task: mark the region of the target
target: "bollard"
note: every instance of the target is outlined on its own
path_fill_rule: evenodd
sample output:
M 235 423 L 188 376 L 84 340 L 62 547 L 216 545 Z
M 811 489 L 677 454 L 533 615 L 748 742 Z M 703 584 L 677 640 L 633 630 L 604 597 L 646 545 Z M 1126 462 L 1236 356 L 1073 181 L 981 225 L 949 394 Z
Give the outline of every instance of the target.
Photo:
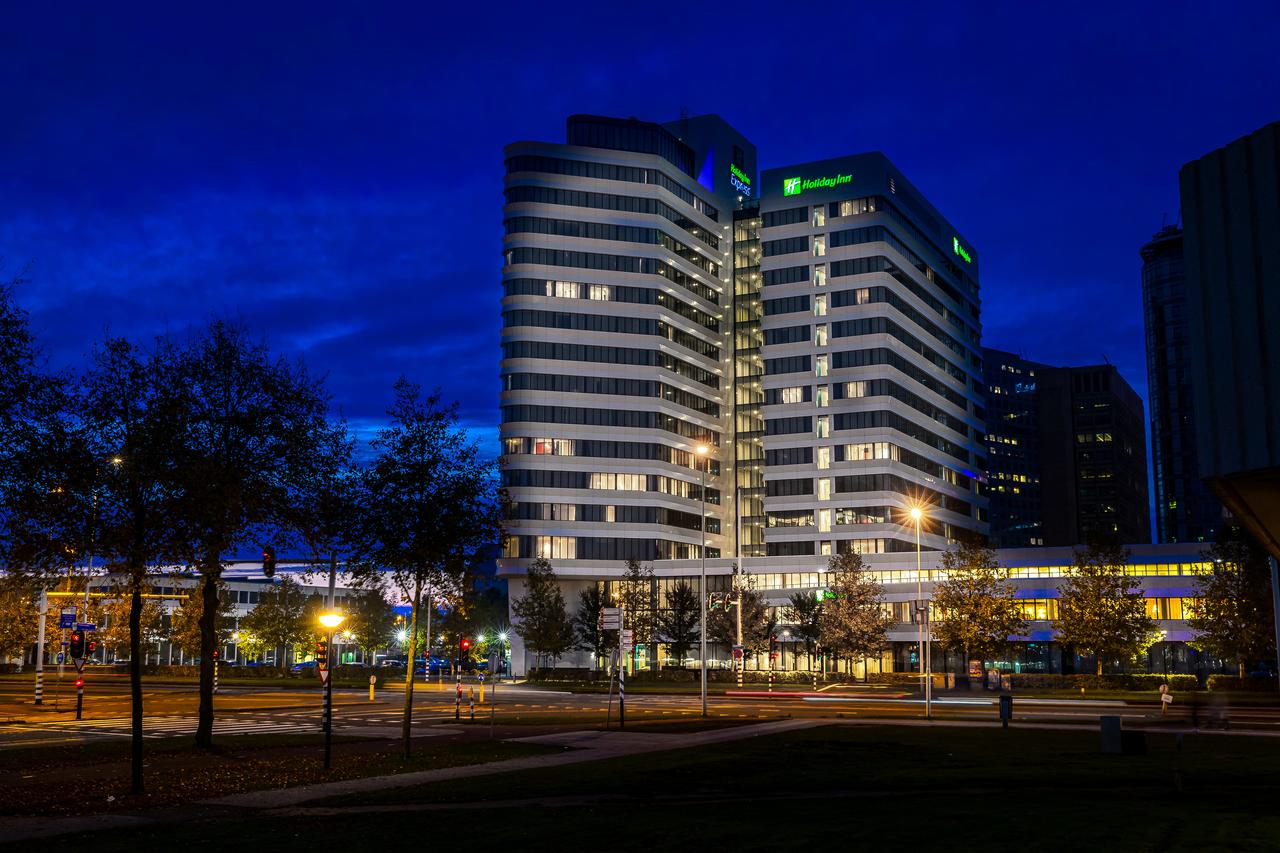
M 474 723 L 475 719 L 475 691 L 473 687 L 469 687 L 468 692 L 469 706 L 470 722 Z
M 369 701 L 371 702 L 375 701 L 375 690 L 377 677 L 371 675 L 369 681 Z
M 484 681 L 483 676 L 478 676 L 479 682 L 479 694 L 478 700 L 481 705 L 485 704 L 484 703 Z
M 460 705 L 462 694 L 462 688 L 461 679 L 459 675 L 457 682 L 455 697 L 455 720 L 460 720 Z
M 768 692 L 772 693 L 773 691 L 774 673 L 772 667 L 772 662 L 770 662 L 770 667 L 768 671 Z
M 619 703 L 619 729 L 625 728 L 625 668 L 619 668 L 618 675 Z
M 1013 696 L 1006 694 L 999 696 L 999 713 L 1003 728 L 1007 729 L 1012 716 L 1012 710 Z
M 818 675 L 816 670 L 812 673 L 813 689 L 814 693 L 818 692 Z
M 213 662 L 213 671 L 212 692 L 215 696 L 218 692 L 218 678 L 219 670 L 218 661 L 216 658 Z

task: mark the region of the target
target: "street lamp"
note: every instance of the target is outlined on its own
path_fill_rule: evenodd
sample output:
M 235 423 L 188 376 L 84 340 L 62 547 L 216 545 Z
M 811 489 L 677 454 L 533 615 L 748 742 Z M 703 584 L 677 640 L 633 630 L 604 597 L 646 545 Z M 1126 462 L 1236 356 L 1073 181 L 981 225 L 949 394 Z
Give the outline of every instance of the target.
M 331 651 L 334 630 L 340 626 L 345 620 L 345 615 L 339 612 L 329 611 L 319 615 L 320 625 L 328 629 L 325 650 L 324 660 L 320 661 L 318 668 L 323 681 L 324 693 L 323 727 L 324 735 L 324 769 L 329 769 L 331 765 L 332 703 L 332 680 L 330 672 L 329 656 Z
M 922 584 L 921 539 L 921 526 L 925 515 L 922 507 L 918 505 L 911 507 L 909 514 L 914 523 L 916 535 L 917 593 L 918 650 L 921 655 L 919 664 L 922 677 L 922 689 L 926 710 L 926 718 L 931 720 L 931 680 L 930 639 L 927 626 L 928 616 L 928 606 L 923 597 Z
M 696 455 L 702 458 L 702 464 L 699 469 L 701 486 L 701 511 L 700 518 L 701 540 L 700 601 L 700 626 L 701 696 L 702 716 L 708 716 L 707 699 L 707 590 L 706 567 L 706 471 L 708 465 L 707 455 L 710 449 L 705 445 L 700 444 L 695 449 Z

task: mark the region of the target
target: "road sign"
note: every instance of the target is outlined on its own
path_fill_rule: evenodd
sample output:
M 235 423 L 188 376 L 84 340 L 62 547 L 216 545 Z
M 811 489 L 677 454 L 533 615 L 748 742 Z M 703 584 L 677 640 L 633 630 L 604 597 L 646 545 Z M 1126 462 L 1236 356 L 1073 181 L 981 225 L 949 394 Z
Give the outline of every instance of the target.
M 98 626 L 94 623 L 77 623 L 75 626 L 77 630 L 84 632 L 96 631 Z
M 633 646 L 634 632 L 632 629 L 625 629 L 620 631 L 620 645 L 628 649 Z
M 75 625 L 77 613 L 73 608 L 72 610 L 64 610 L 60 612 L 59 623 L 59 628 L 64 629 L 73 628 Z
M 326 668 L 318 669 L 319 674 L 322 685 L 326 684 L 329 678 L 330 674 L 330 670 Z
M 741 661 L 743 657 L 744 651 L 743 646 L 739 645 L 734 645 L 732 650 L 733 654 L 733 659 L 736 661 Z
M 621 630 L 623 619 L 622 608 L 603 608 L 601 623 L 604 630 Z
M 56 656 L 56 663 L 61 664 L 65 663 L 65 653 L 59 651 Z

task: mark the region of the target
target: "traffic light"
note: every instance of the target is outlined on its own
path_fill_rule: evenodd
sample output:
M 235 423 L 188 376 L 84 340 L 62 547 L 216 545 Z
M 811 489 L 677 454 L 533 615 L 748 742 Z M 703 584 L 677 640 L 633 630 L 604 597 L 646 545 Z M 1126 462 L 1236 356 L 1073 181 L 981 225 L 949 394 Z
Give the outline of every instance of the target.
M 215 662 L 219 660 L 220 654 L 219 649 L 215 648 L 212 654 L 212 658 Z
M 328 667 L 328 641 L 321 640 L 316 643 L 315 659 L 318 667 L 323 669 Z
M 463 637 L 460 640 L 459 645 L 460 651 L 465 654 L 469 650 L 471 646 L 471 642 L 469 638 Z
M 96 640 L 92 639 L 88 639 L 86 643 L 86 648 L 87 656 L 92 656 L 96 649 L 98 644 Z
M 78 630 L 74 630 L 71 634 L 70 643 L 70 654 L 73 659 L 81 659 L 85 657 L 85 638 L 84 633 Z
M 262 558 L 264 575 L 268 578 L 273 577 L 276 566 L 276 559 L 273 547 L 269 545 L 263 548 Z

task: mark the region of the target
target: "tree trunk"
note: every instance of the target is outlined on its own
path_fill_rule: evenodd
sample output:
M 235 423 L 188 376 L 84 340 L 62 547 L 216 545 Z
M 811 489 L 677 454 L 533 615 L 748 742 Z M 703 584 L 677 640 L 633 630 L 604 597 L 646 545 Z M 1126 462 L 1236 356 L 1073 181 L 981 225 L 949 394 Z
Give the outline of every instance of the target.
M 131 718 L 131 793 L 136 795 L 144 793 L 143 766 L 143 708 L 140 653 L 141 647 L 142 579 L 145 575 L 145 569 L 132 572 L 132 585 L 129 619 Z
M 217 554 L 208 554 L 202 570 L 202 611 L 199 618 L 199 625 L 201 634 L 200 647 L 201 651 L 198 722 L 196 737 L 196 747 L 207 748 L 212 747 L 213 712 L 213 695 L 214 651 L 216 647 L 216 623 L 219 605 L 217 583 L 220 571 Z
M 1242 660 L 1238 662 L 1238 675 L 1241 680 L 1245 679 L 1246 675 L 1246 663 Z
M 415 581 L 413 600 L 411 606 L 411 617 L 408 650 L 408 655 L 402 726 L 402 735 L 405 759 L 411 756 L 411 731 L 414 679 L 416 660 L 419 610 L 421 595 L 421 583 Z M 429 671 L 429 654 L 430 644 L 428 640 L 428 651 L 427 662 L 423 670 Z

